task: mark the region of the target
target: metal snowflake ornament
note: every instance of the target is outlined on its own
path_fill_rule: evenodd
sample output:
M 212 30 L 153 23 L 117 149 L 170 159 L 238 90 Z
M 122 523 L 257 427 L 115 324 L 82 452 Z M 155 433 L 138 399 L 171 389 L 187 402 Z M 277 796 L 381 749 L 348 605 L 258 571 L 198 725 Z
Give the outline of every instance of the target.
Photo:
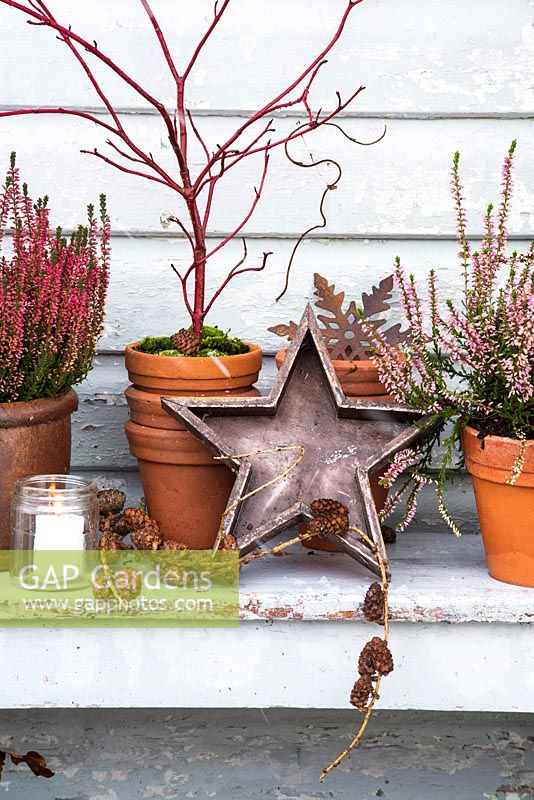
M 168 398 L 161 400 L 165 410 L 178 419 L 235 473 L 236 477 L 221 531 L 222 535 L 234 533 L 242 556 L 299 522 L 309 522 L 312 518 L 311 504 L 318 497 L 332 498 L 347 506 L 351 523 L 361 529 L 371 539 L 382 559 L 387 558 L 369 479 L 370 475 L 385 467 L 397 451 L 405 448 L 421 436 L 420 430 L 412 421 L 420 415 L 411 408 L 390 402 L 345 397 L 334 372 L 326 346 L 312 309 L 308 305 L 269 396 L 254 398 Z M 377 557 L 354 532 L 333 534 L 328 537 L 347 553 L 378 574 L 379 566 Z M 303 453 L 295 469 L 289 469 L 296 451 Z
M 314 306 L 328 313 L 319 313 L 317 317 L 322 326 L 321 332 L 326 342 L 330 358 L 350 361 L 370 358 L 370 342 L 361 325 L 360 310 L 353 299 L 345 308 L 345 292 L 336 292 L 334 284 L 330 284 L 320 274 L 314 273 L 314 281 L 316 301 Z M 370 294 L 363 293 L 361 299 L 361 310 L 365 318 L 391 346 L 398 346 L 408 339 L 410 331 L 401 331 L 401 324 L 393 324 L 387 327 L 387 319 L 377 316 L 389 311 L 394 283 L 393 274 L 378 282 L 378 286 L 373 286 Z M 269 331 L 292 340 L 298 328 L 296 322 L 290 321 L 288 325 L 282 324 L 269 328 Z

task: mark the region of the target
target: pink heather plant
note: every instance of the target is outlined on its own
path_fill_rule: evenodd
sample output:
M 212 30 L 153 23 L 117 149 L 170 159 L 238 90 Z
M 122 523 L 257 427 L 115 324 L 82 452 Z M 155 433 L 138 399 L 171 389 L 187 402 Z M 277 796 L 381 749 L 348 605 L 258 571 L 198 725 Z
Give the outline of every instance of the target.
M 484 220 L 484 235 L 480 249 L 474 251 L 466 235 L 466 219 L 459 173 L 459 152 L 454 155 L 451 186 L 456 209 L 459 252 L 463 277 L 462 300 L 441 302 L 437 275 L 433 269 L 429 274 L 427 296 L 423 300 L 417 289 L 413 275 L 407 276 L 397 256 L 395 272 L 402 308 L 413 332 L 410 341 L 402 347 L 404 359 L 369 325 L 366 329 L 373 346 L 380 378 L 394 397 L 421 410 L 430 434 L 419 451 L 399 454 L 381 480 L 388 487 L 410 466 L 413 471 L 386 505 L 384 517 L 391 512 L 410 489 L 401 528 L 405 527 L 415 514 L 418 493 L 425 483 L 436 484 L 440 512 L 455 532 L 460 533 L 443 504 L 443 490 L 453 467 L 461 465 L 459 446 L 462 427 L 467 424 L 477 428 L 481 439 L 490 434 L 515 438 L 523 442 L 534 438 L 534 242 L 526 254 L 507 254 L 507 228 L 512 190 L 512 167 L 516 144 L 514 140 L 504 161 L 500 203 L 497 214 L 489 204 Z M 432 470 L 433 446 L 438 442 L 445 446 L 445 454 L 437 470 Z M 514 484 L 521 471 L 521 454 L 508 481 Z M 450 422 L 452 429 L 441 442 L 443 431 Z
M 62 394 L 83 379 L 90 368 L 97 341 L 102 329 L 109 270 L 110 246 L 110 228 L 104 196 L 100 197 L 101 225 L 95 220 L 93 206 L 88 206 L 88 225 L 78 227 L 67 241 L 60 228 L 52 232 L 49 222 L 48 198 L 40 199 L 33 205 L 25 183 L 21 186 L 14 152 L 0 199 L 0 402 L 25 401 Z M 7 255 L 3 238 L 5 229 L 12 229 L 12 244 Z

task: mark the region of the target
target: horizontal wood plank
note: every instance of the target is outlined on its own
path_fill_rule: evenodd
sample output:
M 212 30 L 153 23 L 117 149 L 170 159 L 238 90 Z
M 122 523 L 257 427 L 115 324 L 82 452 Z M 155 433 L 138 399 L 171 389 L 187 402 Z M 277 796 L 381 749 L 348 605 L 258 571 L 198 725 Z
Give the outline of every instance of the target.
M 291 154 L 304 161 L 333 157 L 341 164 L 344 173 L 336 191 L 330 192 L 326 202 L 327 232 L 339 235 L 392 234 L 449 234 L 455 230 L 449 180 L 453 154 L 458 148 L 462 153 L 466 203 L 473 232 L 482 230 L 482 213 L 489 201 L 497 199 L 501 163 L 513 137 L 518 139 L 516 187 L 510 231 L 517 234 L 531 231 L 534 212 L 534 140 L 531 134 L 532 120 L 467 120 L 390 120 L 385 138 L 374 147 L 361 147 L 350 142 L 334 129 L 324 129 L 308 136 L 305 143 L 294 143 Z M 119 172 L 90 155 L 81 155 L 79 149 L 106 149 L 104 134 L 85 121 L 46 116 L 0 120 L 0 147 L 6 169 L 9 151 L 16 149 L 24 177 L 33 195 L 49 193 L 53 223 L 72 228 L 83 219 L 87 203 L 97 201 L 99 191 L 107 194 L 114 233 L 162 231 L 162 218 L 171 213 L 184 217 L 180 199 L 166 187 Z M 260 202 L 243 232 L 294 235 L 320 221 L 318 206 L 323 188 L 336 174 L 335 168 L 325 164 L 308 170 L 291 165 L 281 150 L 271 156 L 268 176 Z M 242 222 L 251 204 L 262 173 L 262 157 L 252 156 L 222 178 L 216 190 L 210 226 L 211 233 L 231 232 Z M 155 116 L 132 117 L 129 129 L 137 142 L 176 174 L 176 167 L 162 128 Z M 240 123 L 235 117 L 202 119 L 208 145 L 213 147 Z M 384 129 L 380 120 L 345 120 L 346 132 L 364 141 L 372 140 Z M 198 146 L 192 145 L 193 173 L 197 173 L 204 162 Z M 283 119 L 278 122 L 281 131 L 292 129 L 296 120 Z
M 248 708 L 348 708 L 348 695 L 356 677 L 357 660 L 361 648 L 378 629 L 366 623 L 277 621 L 243 623 L 238 629 L 124 630 L 0 630 L 0 645 L 4 655 L 0 663 L 0 707 L 5 708 Z M 399 709 L 534 712 L 534 690 L 531 675 L 525 673 L 525 666 L 534 656 L 534 639 L 530 626 L 520 625 L 466 623 L 462 625 L 392 623 L 391 642 L 397 668 L 382 685 L 380 704 L 381 709 Z
M 248 264 L 258 264 L 263 251 L 273 251 L 264 272 L 239 277 L 228 285 L 206 320 L 247 340 L 253 340 L 271 354 L 285 345 L 284 341 L 267 330 L 275 324 L 300 319 L 307 301 L 314 301 L 313 273 L 318 272 L 337 286 L 338 291 L 345 291 L 347 299 L 359 300 L 361 293 L 393 271 L 395 255 L 399 255 L 408 272 L 414 273 L 423 291 L 426 277 L 431 267 L 437 270 L 443 298 L 458 299 L 462 278 L 455 240 L 432 241 L 317 239 L 304 242 L 294 260 L 287 293 L 278 303 L 276 298 L 282 290 L 294 240 L 264 238 L 248 242 Z M 127 344 L 148 335 L 169 335 L 183 325 L 189 324 L 184 310 L 180 286 L 169 264 L 183 264 L 185 246 L 183 239 L 120 238 L 113 240 L 111 278 L 105 328 L 98 347 L 106 351 L 122 351 Z M 236 240 L 212 260 L 208 272 L 208 297 L 242 255 L 242 243 Z M 398 319 L 402 316 L 394 296 L 391 315 Z M 525 242 L 516 242 L 513 247 L 526 250 Z M 214 247 L 219 240 L 212 240 Z
M 380 703 L 360 748 L 322 784 L 318 781 L 319 770 L 344 748 L 359 719 L 355 710 L 237 710 L 191 709 L 57 709 L 4 711 L 2 718 L 6 743 L 27 743 L 40 748 L 55 773 L 53 782 L 34 780 L 31 784 L 31 800 L 129 800 L 134 796 L 171 799 L 212 797 L 216 800 L 255 800 L 274 796 L 279 800 L 359 800 L 383 797 L 398 800 L 423 800 L 431 794 L 432 800 L 482 800 L 526 800 L 533 784 L 534 759 L 531 718 L 526 714 L 468 714 L 455 711 L 438 715 L 421 712 L 380 712 Z M 27 780 L 32 778 L 6 763 L 3 777 L 10 800 L 28 800 Z M 329 680 L 337 681 L 335 665 Z
M 313 99 L 318 107 L 333 104 L 335 88 L 345 95 L 361 83 L 369 87 L 354 108 L 364 110 L 500 112 L 533 110 L 531 67 L 534 43 L 531 8 L 525 0 L 509 0 L 505 6 L 498 2 L 452 0 L 444 5 L 440 0 L 414 0 L 404 7 L 384 0 L 374 0 L 354 9 L 344 34 L 318 80 Z M 345 6 L 344 0 L 290 0 L 272 0 L 267 4 L 257 0 L 239 0 L 231 5 L 191 76 L 188 101 L 194 109 L 252 109 L 284 87 L 324 46 Z M 25 26 L 25 15 L 1 7 L 0 12 L 0 77 L 3 103 L 35 102 L 94 105 L 98 99 L 69 52 L 49 32 Z M 72 26 L 109 53 L 137 78 L 142 78 L 148 89 L 171 105 L 174 98 L 172 83 L 142 7 L 127 0 L 95 0 L 90 4 L 56 0 L 51 7 L 58 19 Z M 212 17 L 213 3 L 209 0 L 194 2 L 157 0 L 153 3 L 178 64 L 182 68 Z M 105 84 L 118 106 L 139 106 L 146 102 L 114 78 Z
M 434 529 L 419 518 L 416 533 L 412 531 L 398 536 L 397 543 L 388 547 L 392 579 L 389 599 L 392 621 L 411 623 L 534 623 L 534 599 L 531 589 L 510 586 L 488 577 L 482 538 L 477 535 L 464 535 L 458 540 L 437 521 Z M 370 581 L 368 572 L 358 564 L 347 564 L 346 555 L 303 552 L 297 546 L 294 553 L 281 554 L 279 558 L 254 562 L 243 571 L 241 582 L 242 619 L 350 620 L 363 621 L 362 601 Z M 463 490 L 470 491 L 467 480 Z M 476 524 L 466 530 L 478 530 Z M 469 492 L 465 500 L 473 500 Z
M 0 630 L 1 651 L 10 655 L 0 661 L 0 706 L 5 708 L 28 707 L 62 708 L 69 707 L 241 707 L 346 708 L 348 692 L 355 678 L 355 663 L 361 647 L 376 632 L 373 626 L 361 620 L 361 602 L 371 578 L 348 558 L 319 552 L 312 556 L 303 552 L 242 570 L 240 591 L 243 622 L 238 630 L 108 630 L 105 638 L 99 630 Z M 391 600 L 393 615 L 391 642 L 396 668 L 381 689 L 381 709 L 469 710 L 534 712 L 534 685 L 524 668 L 534 655 L 531 624 L 534 612 L 530 590 L 500 584 L 487 576 L 480 537 L 473 535 L 458 539 L 426 531 L 404 535 L 390 550 L 392 562 Z M 211 665 L 209 679 L 199 680 L 199 675 L 206 675 L 206 663 Z

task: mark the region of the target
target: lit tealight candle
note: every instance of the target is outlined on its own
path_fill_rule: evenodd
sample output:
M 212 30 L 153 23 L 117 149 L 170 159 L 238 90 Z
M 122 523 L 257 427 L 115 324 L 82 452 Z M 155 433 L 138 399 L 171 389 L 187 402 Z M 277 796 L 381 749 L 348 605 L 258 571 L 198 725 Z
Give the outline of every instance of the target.
M 37 514 L 35 520 L 35 529 L 34 550 L 85 550 L 85 543 L 84 530 L 85 524 L 83 515 L 63 513 L 63 503 L 61 497 L 61 492 L 57 491 L 53 483 L 49 489 L 49 504 L 51 508 L 51 513 L 43 514 Z

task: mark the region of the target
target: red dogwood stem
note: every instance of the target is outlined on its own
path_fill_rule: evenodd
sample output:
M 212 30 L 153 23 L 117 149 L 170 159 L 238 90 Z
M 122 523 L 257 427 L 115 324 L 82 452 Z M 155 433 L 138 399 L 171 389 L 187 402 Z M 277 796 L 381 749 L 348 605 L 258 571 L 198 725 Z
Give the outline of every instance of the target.
M 97 114 L 72 108 L 52 107 L 21 108 L 0 112 L 0 117 L 45 114 L 69 115 L 87 120 L 104 129 L 114 137 L 106 142 L 116 155 L 112 158 L 96 149 L 82 151 L 125 173 L 165 186 L 183 202 L 188 219 L 187 224 L 176 215 L 169 218 L 177 223 L 191 249 L 191 262 L 183 275 L 178 272 L 186 308 L 191 317 L 193 330 L 200 336 L 205 316 L 231 280 L 240 274 L 264 270 L 269 254 L 264 254 L 261 266 L 239 268 L 247 257 L 246 244 L 244 258 L 232 269 L 206 303 L 206 261 L 240 234 L 252 216 L 259 202 L 266 182 L 270 151 L 325 124 L 347 107 L 364 87 L 359 88 L 344 102 L 337 92 L 337 104 L 332 112 L 313 115 L 310 103 L 310 94 L 314 81 L 326 58 L 342 34 L 351 11 L 364 0 L 348 0 L 335 31 L 321 51 L 300 74 L 272 99 L 240 125 L 225 141 L 211 152 L 202 133 L 186 106 L 186 83 L 204 47 L 214 33 L 231 0 L 215 3 L 212 20 L 198 42 L 192 47 L 192 54 L 182 72 L 173 57 L 167 38 L 148 0 L 139 1 L 149 20 L 176 89 L 176 106 L 171 112 L 112 58 L 101 50 L 97 43 L 79 35 L 69 26 L 58 21 L 43 0 L 0 0 L 0 4 L 27 14 L 29 24 L 49 28 L 69 48 L 110 117 L 108 122 Z M 123 125 L 116 106 L 101 86 L 89 62 L 89 57 L 100 61 L 158 112 L 177 162 L 177 176 L 134 141 Z M 207 251 L 206 238 L 218 184 L 225 174 L 244 159 L 260 153 L 264 153 L 264 162 L 260 180 L 249 209 L 218 245 Z M 283 109 L 303 107 L 307 122 L 296 131 L 264 139 L 270 133 L 275 134 L 274 116 Z M 188 149 L 189 132 L 198 140 L 205 157 L 205 164 L 192 177 Z M 261 124 L 260 131 L 253 126 Z M 188 286 L 192 277 L 193 287 Z

